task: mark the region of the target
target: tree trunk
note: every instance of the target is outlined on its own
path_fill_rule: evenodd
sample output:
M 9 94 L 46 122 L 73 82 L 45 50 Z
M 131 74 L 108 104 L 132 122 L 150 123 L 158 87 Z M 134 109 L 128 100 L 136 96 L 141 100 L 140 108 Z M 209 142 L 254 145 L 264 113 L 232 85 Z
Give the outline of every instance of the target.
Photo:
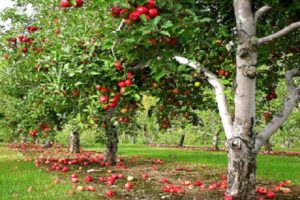
M 144 135 L 146 138 L 148 144 L 153 144 L 153 141 L 146 128 L 146 124 L 144 127 Z
M 228 159 L 229 157 L 228 170 L 228 184 L 227 193 L 235 200 L 255 200 L 256 170 L 255 136 L 253 132 L 255 113 L 255 98 L 256 76 L 257 71 L 256 67 L 257 61 L 257 48 L 255 44 L 256 32 L 256 27 L 254 21 L 254 16 L 251 5 L 251 1 L 247 0 L 234 0 L 234 5 L 237 28 L 236 34 L 238 46 L 236 56 L 237 73 L 236 78 L 236 87 L 234 103 L 235 103 L 235 113 L 233 127 L 232 138 L 228 138 L 227 142 L 229 150 Z
M 267 140 L 264 146 L 265 150 L 265 151 L 269 152 L 273 151 L 271 142 L 269 141 L 271 140 Z
M 21 139 L 21 143 L 24 144 L 26 144 L 27 140 L 27 138 L 26 137 L 22 137 Z
M 218 151 L 219 149 L 219 136 L 222 130 L 221 128 L 213 137 L 213 150 Z
M 43 148 L 51 148 L 52 146 L 52 144 L 50 140 L 47 140 L 45 144 L 44 143 Z
M 106 144 L 104 152 L 104 161 L 110 163 L 110 165 L 116 165 L 117 161 L 118 140 L 118 136 L 117 127 L 116 128 L 113 124 L 112 126 L 108 127 L 110 126 L 107 127 L 105 132 L 106 134 Z
M 182 133 L 179 144 L 177 145 L 181 147 L 182 147 L 184 143 L 185 137 L 185 133 Z
M 71 131 L 70 138 L 70 150 L 69 148 L 70 153 L 80 153 L 80 143 L 79 132 L 77 131 L 73 131 L 72 133 Z

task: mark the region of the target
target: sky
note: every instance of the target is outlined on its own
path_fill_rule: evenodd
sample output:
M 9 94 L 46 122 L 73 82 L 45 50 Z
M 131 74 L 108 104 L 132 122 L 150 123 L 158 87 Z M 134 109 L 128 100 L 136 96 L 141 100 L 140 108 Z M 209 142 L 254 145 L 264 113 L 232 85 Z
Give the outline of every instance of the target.
M 14 3 L 10 0 L 0 0 L 0 12 L 1 12 L 6 8 L 12 7 Z M 10 20 L 4 21 L 6 22 L 1 21 L 1 18 L 0 20 L 0 24 L 1 26 L 5 26 L 5 29 L 8 29 L 10 24 Z M 27 6 L 27 11 L 25 12 L 29 15 L 31 15 L 33 11 L 31 6 L 29 6 L 31 5 Z M 1 29 L 0 31 L 1 33 Z

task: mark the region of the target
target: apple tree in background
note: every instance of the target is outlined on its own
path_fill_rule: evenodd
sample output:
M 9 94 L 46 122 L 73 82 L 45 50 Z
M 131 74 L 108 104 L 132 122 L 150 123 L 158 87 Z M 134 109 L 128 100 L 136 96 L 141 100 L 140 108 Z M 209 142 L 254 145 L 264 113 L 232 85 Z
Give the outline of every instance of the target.
M 24 22 L 14 24 L 16 28 L 6 33 L 4 48 L 7 68 L 24 69 L 24 81 L 32 84 L 29 90 L 19 86 L 27 99 L 32 99 L 27 107 L 36 109 L 43 114 L 37 121 L 48 119 L 50 115 L 45 110 L 52 110 L 58 118 L 78 119 L 77 122 L 87 123 L 91 118 L 106 130 L 106 142 L 105 159 L 113 165 L 116 161 L 118 125 L 127 123 L 135 112 L 143 94 L 157 97 L 156 115 L 161 129 L 166 129 L 172 126 L 172 119 L 184 117 L 187 122 L 196 124 L 200 121 L 193 111 L 199 109 L 204 110 L 216 105 L 211 99 L 214 91 L 229 149 L 228 182 L 228 194 L 235 199 L 255 199 L 255 185 L 256 155 L 260 148 L 285 121 L 299 101 L 299 89 L 294 82 L 294 77 L 299 76 L 299 36 L 299 7 L 296 1 L 283 2 L 266 0 L 262 1 L 236 0 L 231 4 L 226 1 L 194 1 L 190 0 L 178 1 L 167 0 L 97 1 L 86 1 L 76 7 L 78 1 L 64 1 L 58 2 L 23 0 L 23 4 L 32 3 L 37 12 L 34 27 L 27 31 L 32 40 L 19 36 L 24 29 L 24 23 L 29 21 L 17 15 L 13 17 Z M 284 72 L 288 90 L 282 110 L 277 115 L 264 114 L 265 119 L 269 122 L 263 130 L 255 130 L 256 106 L 264 102 L 271 101 L 277 97 L 276 88 L 278 80 L 282 79 Z M 39 107 L 32 103 L 41 98 Z M 260 95 L 256 103 L 256 93 Z M 283 37 L 289 33 L 289 38 Z
M 183 65 L 187 65 L 201 72 L 202 79 L 208 81 L 215 91 L 219 111 L 227 139 L 227 144 L 229 148 L 228 183 L 228 194 L 235 199 L 255 199 L 255 187 L 256 155 L 261 147 L 283 124 L 299 102 L 299 89 L 294 82 L 294 78 L 300 75 L 299 62 L 299 50 L 296 46 L 299 42 L 299 33 L 296 29 L 300 27 L 299 16 L 299 8 L 297 3 L 292 1 L 286 2 L 235 0 L 232 5 L 224 1 L 183 1 L 179 2 L 169 1 L 156 1 L 160 14 L 152 21 L 150 11 L 152 1 L 132 1 L 131 4 L 122 3 L 112 8 L 113 15 L 121 17 L 126 25 L 132 25 L 120 31 L 119 37 L 122 42 L 116 43 L 119 55 L 131 61 L 138 60 L 151 68 L 150 73 L 159 80 L 172 76 Z M 284 71 L 287 88 L 286 98 L 282 108 L 273 118 L 266 114 L 269 122 L 257 135 L 254 130 L 255 124 L 256 90 L 262 90 L 267 92 L 266 101 L 276 98 L 276 82 L 281 78 Z M 226 76 L 235 75 L 231 82 L 234 94 L 233 106 L 228 108 L 225 96 L 224 85 L 228 85 L 228 81 L 220 81 L 213 72 L 218 70 L 218 76 L 225 76 L 226 69 L 222 66 L 232 67 Z M 263 23 L 262 16 L 272 9 L 265 4 L 269 4 L 278 12 L 272 13 Z M 140 5 L 145 5 L 134 11 L 134 6 L 136 2 Z M 175 82 L 181 82 L 180 75 L 176 77 Z M 182 65 L 177 67 L 173 59 Z M 229 45 L 236 41 L 237 47 Z M 224 47 L 228 43 L 229 51 Z M 283 49 L 284 53 L 276 52 Z M 289 34 L 289 38 L 283 37 Z M 269 28 L 268 24 L 274 26 Z M 218 60 L 214 60 L 216 56 Z

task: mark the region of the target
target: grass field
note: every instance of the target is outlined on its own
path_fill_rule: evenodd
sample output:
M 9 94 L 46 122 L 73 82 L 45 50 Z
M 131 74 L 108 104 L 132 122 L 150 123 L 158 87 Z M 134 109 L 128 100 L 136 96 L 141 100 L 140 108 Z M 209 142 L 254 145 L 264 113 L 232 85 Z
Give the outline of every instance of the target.
M 222 152 L 193 151 L 189 151 L 185 150 L 177 149 L 150 147 L 143 145 L 131 145 L 121 144 L 119 148 L 119 155 L 141 155 L 145 157 L 155 157 L 171 162 L 187 162 L 199 164 L 205 164 L 212 167 L 220 167 L 225 169 L 227 165 L 227 157 L 226 153 Z M 288 179 L 292 180 L 293 183 L 300 185 L 300 157 L 277 156 L 267 155 L 258 155 L 257 162 L 257 172 L 258 178 L 264 178 L 273 180 L 278 181 L 282 181 Z M 92 148 L 92 150 L 102 150 L 100 147 L 98 148 Z
M 3 144 L 0 144 L 0 200 L 11 200 L 15 199 L 22 200 L 65 200 L 70 199 L 70 195 L 66 195 L 66 191 L 70 190 L 72 187 L 72 185 L 64 184 L 55 184 L 54 181 L 57 177 L 40 170 L 35 167 L 33 162 L 24 161 L 23 156 L 19 153 L 14 151 Z M 71 198 L 74 199 L 80 199 L 80 195 L 77 195 Z
M 9 148 L 4 144 L 0 144 L 0 199 L 3 200 L 19 199 L 23 200 L 38 200 L 43 199 L 43 200 L 88 199 L 89 193 L 77 193 L 76 195 L 72 194 L 72 185 L 66 181 L 62 180 L 65 184 L 55 184 L 54 181 L 58 177 L 54 174 L 50 174 L 35 167 L 33 162 L 25 161 L 21 153 L 16 152 Z M 119 155 L 123 156 L 140 155 L 144 157 L 160 158 L 170 163 L 174 163 L 174 167 L 180 162 L 187 162 L 202 165 L 206 165 L 213 168 L 220 168 L 225 174 L 227 162 L 226 154 L 222 152 L 191 151 L 165 148 L 157 148 L 140 145 L 120 145 L 119 150 Z M 295 184 L 300 185 L 300 157 L 273 156 L 259 155 L 258 158 L 258 179 L 267 179 L 277 181 L 282 181 L 289 178 Z M 102 148 L 93 148 L 90 150 L 102 150 Z

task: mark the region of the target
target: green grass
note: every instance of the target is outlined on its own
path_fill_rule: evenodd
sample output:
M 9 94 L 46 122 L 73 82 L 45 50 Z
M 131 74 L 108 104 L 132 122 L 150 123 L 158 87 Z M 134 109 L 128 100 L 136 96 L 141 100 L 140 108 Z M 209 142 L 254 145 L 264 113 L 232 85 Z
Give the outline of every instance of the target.
M 15 199 L 26 200 L 36 200 L 40 199 L 47 200 L 88 199 L 87 193 L 79 193 L 71 196 L 67 191 L 72 190 L 72 184 L 68 183 L 68 180 L 63 181 L 64 183 L 58 185 L 54 184 L 54 179 L 57 178 L 54 174 L 50 174 L 42 170 L 37 169 L 34 165 L 34 162 L 25 161 L 21 153 L 15 152 L 3 144 L 0 144 L 0 200 L 11 200 Z M 178 165 L 178 162 L 186 162 L 220 168 L 222 170 L 226 171 L 227 159 L 226 153 L 222 152 L 189 151 L 180 149 L 158 148 L 150 147 L 143 145 L 119 145 L 119 155 L 123 156 L 140 155 L 147 158 L 148 157 L 159 158 L 169 162 L 175 162 L 174 167 Z M 276 181 L 281 181 L 287 179 L 292 180 L 295 184 L 300 185 L 300 158 L 298 157 L 275 156 L 259 155 L 258 158 L 258 176 L 260 179 L 265 178 Z M 92 148 L 92 150 L 102 150 L 103 146 L 98 148 Z M 33 187 L 32 191 L 28 192 L 28 188 Z
M 0 200 L 11 200 L 15 199 L 22 200 L 55 200 L 80 199 L 80 195 L 70 197 L 66 192 L 71 189 L 73 185 L 67 184 L 60 184 L 58 185 L 54 184 L 55 176 L 47 173 L 45 171 L 41 171 L 34 166 L 34 162 L 29 162 L 24 160 L 23 156 L 19 153 L 14 151 L 2 144 L 0 146 Z M 27 190 L 32 186 L 32 192 Z
M 226 153 L 222 152 L 191 151 L 186 150 L 165 148 L 150 147 L 143 145 L 131 145 L 121 144 L 119 146 L 119 150 L 118 154 L 123 156 L 132 155 L 140 155 L 146 157 L 150 157 L 159 158 L 171 162 L 188 162 L 198 164 L 204 164 L 213 167 L 218 167 L 226 169 L 227 163 L 227 157 Z M 265 178 L 270 180 L 279 181 L 283 181 L 289 178 L 295 184 L 300 185 L 300 157 L 277 156 L 267 155 L 258 155 L 257 160 L 257 174 L 258 178 Z M 103 150 L 99 147 L 100 148 L 91 148 L 94 150 Z

